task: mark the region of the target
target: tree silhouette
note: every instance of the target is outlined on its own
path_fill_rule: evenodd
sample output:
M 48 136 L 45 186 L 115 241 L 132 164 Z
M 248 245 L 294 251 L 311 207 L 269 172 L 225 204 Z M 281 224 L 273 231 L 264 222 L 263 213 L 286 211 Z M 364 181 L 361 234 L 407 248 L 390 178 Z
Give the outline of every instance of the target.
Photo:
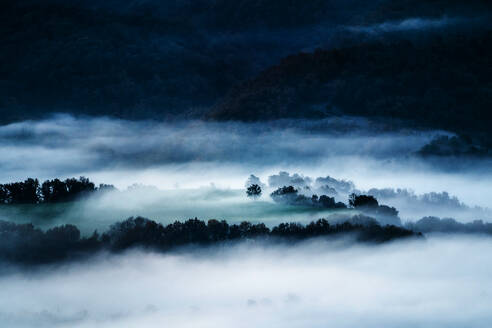
M 46 180 L 41 185 L 37 179 L 29 178 L 22 182 L 14 182 L 6 184 L 0 184 L 0 204 L 27 204 L 50 203 L 64 202 L 73 201 L 97 191 L 109 191 L 116 190 L 115 186 L 102 184 L 98 188 L 87 178 L 82 177 L 78 178 L 70 178 L 63 181 L 58 179 Z
M 246 193 L 248 197 L 256 199 L 260 197 L 262 193 L 262 191 L 261 187 L 257 184 L 252 184 L 247 188 Z
M 354 193 L 352 193 L 349 197 L 349 205 L 355 208 L 360 207 L 367 207 L 371 208 L 380 206 L 376 198 L 372 196 L 368 195 L 358 195 Z
M 0 196 L 0 200 L 2 203 L 15 204 L 35 204 L 39 202 L 39 181 L 36 179 L 29 178 L 23 182 L 17 182 L 6 184 L 1 186 Z
M 276 241 L 288 240 L 294 242 L 317 237 L 350 234 L 359 242 L 380 243 L 396 239 L 422 235 L 406 228 L 387 225 L 382 227 L 373 220 L 374 224 L 367 224 L 369 217 L 362 217 L 358 220 L 352 220 L 341 223 L 330 224 L 327 220 L 323 219 L 304 225 L 297 223 L 282 223 L 270 229 L 263 223 L 242 222 L 238 224 L 229 225 L 226 221 L 211 220 L 207 223 L 196 218 L 181 222 L 177 221 L 166 226 L 160 223 L 141 217 L 132 217 L 127 220 L 115 223 L 106 232 L 101 235 L 95 232 L 89 237 L 83 237 L 77 227 L 69 224 L 52 228 L 44 232 L 30 224 L 17 224 L 0 220 L 0 261 L 28 264 L 37 264 L 69 260 L 91 255 L 99 251 L 118 252 L 133 248 L 142 248 L 163 252 L 187 245 L 197 247 L 211 245 L 215 243 L 253 239 Z

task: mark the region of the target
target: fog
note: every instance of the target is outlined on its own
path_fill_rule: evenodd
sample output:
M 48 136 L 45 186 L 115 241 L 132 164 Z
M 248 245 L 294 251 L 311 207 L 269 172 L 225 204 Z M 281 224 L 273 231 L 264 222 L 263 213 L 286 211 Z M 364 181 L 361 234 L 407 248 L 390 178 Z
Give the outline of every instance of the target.
M 491 6 L 484 0 L 438 0 L 434 1 L 354 0 L 288 1 L 266 0 L 8 0 L 0 3 L 2 46 L 0 53 L 0 292 L 0 328 L 226 327 L 311 328 L 451 327 L 490 328 L 492 320 L 492 138 L 490 132 L 492 90 L 490 82 Z
M 32 205 L 11 205 L 0 207 L 0 219 L 18 223 L 32 223 L 44 229 L 68 223 L 73 224 L 80 228 L 84 235 L 90 235 L 94 230 L 105 231 L 111 224 L 133 216 L 143 216 L 165 224 L 196 217 L 203 220 L 215 219 L 226 220 L 231 223 L 239 223 L 243 221 L 261 222 L 271 227 L 283 222 L 299 222 L 306 223 L 335 214 L 349 213 L 345 210 L 331 210 L 275 203 L 267 193 L 257 200 L 248 199 L 243 189 L 220 189 L 212 187 L 192 189 L 159 190 L 154 187 L 135 187 L 128 190 L 112 192 L 69 203 Z
M 316 121 L 302 121 L 284 120 L 257 124 L 235 123 L 220 123 L 197 121 L 184 121 L 165 123 L 154 121 L 129 121 L 106 118 L 77 118 L 67 115 L 58 115 L 52 119 L 14 123 L 0 128 L 1 148 L 5 154 L 0 163 L 5 168 L 2 173 L 2 180 L 36 170 L 46 175 L 73 173 L 77 171 L 89 172 L 104 169 L 136 168 L 141 169 L 170 165 L 201 163 L 237 164 L 260 167 L 290 163 L 298 165 L 302 163 L 318 164 L 327 157 L 342 157 L 362 156 L 384 159 L 409 155 L 443 132 L 433 132 L 419 133 L 406 130 L 393 134 L 387 126 L 356 118 L 335 118 Z
M 293 246 L 271 245 L 249 242 L 197 251 L 192 250 L 164 255 L 136 251 L 116 256 L 103 255 L 83 263 L 37 269 L 29 272 L 4 269 L 0 278 L 0 287 L 4 296 L 0 298 L 0 320 L 5 327 L 166 327 L 322 327 L 327 325 L 339 327 L 359 327 L 362 321 L 365 327 L 488 327 L 491 319 L 490 309 L 492 302 L 490 275 L 492 271 L 488 257 L 492 249 L 492 239 L 432 236 L 425 241 L 402 242 L 370 247 L 350 246 L 344 241 L 328 241 L 316 240 Z
M 73 117 L 65 114 L 39 121 L 26 121 L 0 127 L 0 183 L 19 181 L 29 177 L 44 179 L 86 176 L 97 183 L 112 183 L 121 190 L 68 204 L 59 204 L 8 206 L 0 208 L 1 219 L 17 222 L 32 222 L 44 228 L 65 223 L 77 224 L 85 234 L 95 229 L 104 230 L 112 223 L 128 217 L 142 215 L 164 223 L 195 217 L 202 219 L 224 219 L 234 222 L 248 220 L 272 225 L 288 221 L 307 222 L 339 212 L 275 204 L 268 195 L 277 188 L 292 184 L 307 196 L 324 194 L 346 203 L 351 192 L 373 194 L 382 204 L 397 207 L 402 221 L 415 221 L 425 216 L 452 217 L 465 222 L 481 219 L 488 220 L 492 218 L 490 209 L 492 174 L 489 160 L 478 158 L 422 158 L 415 153 L 438 135 L 451 135 L 444 131 L 423 131 L 400 128 L 396 125 L 350 117 L 342 117 L 313 121 L 275 121 L 264 123 L 221 123 L 197 121 L 182 121 L 167 123 L 152 121 L 129 121 L 107 118 Z M 253 173 L 255 181 L 264 186 L 263 195 L 256 202 L 247 198 L 244 191 L 245 182 Z
M 415 31 L 424 30 L 428 30 L 442 28 L 447 27 L 451 25 L 454 25 L 468 21 L 463 18 L 456 18 L 444 17 L 436 19 L 426 18 L 420 18 L 417 17 L 413 18 L 408 18 L 403 20 L 397 21 L 390 21 L 368 26 L 352 26 L 347 29 L 354 32 L 360 32 L 372 34 L 374 33 L 395 32 Z

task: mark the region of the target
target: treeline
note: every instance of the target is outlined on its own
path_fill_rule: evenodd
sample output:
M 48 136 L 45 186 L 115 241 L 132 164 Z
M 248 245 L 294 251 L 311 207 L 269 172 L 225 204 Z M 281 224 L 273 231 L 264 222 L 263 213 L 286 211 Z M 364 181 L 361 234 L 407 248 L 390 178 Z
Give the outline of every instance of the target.
M 392 225 L 401 226 L 401 221 L 398 215 L 399 213 L 396 208 L 385 205 L 381 205 L 376 198 L 370 195 L 357 194 L 353 193 L 349 195 L 348 207 L 344 202 L 337 202 L 334 197 L 330 197 L 326 195 L 319 196 L 315 194 L 310 197 L 299 193 L 299 190 L 292 186 L 285 186 L 279 188 L 270 194 L 271 198 L 278 203 L 295 206 L 300 206 L 329 209 L 354 209 L 374 218 L 382 225 Z
M 4 184 L 0 184 L 0 204 L 28 204 L 53 203 L 73 201 L 81 197 L 86 196 L 94 192 L 99 191 L 113 190 L 116 188 L 111 185 L 101 184 L 97 187 L 87 178 L 82 177 L 78 178 L 69 178 L 63 181 L 58 179 L 47 180 L 42 183 L 37 179 L 29 178 L 22 182 L 16 182 Z
M 0 260 L 27 265 L 49 263 L 76 259 L 94 254 L 101 251 L 118 252 L 134 248 L 143 248 L 162 252 L 171 250 L 178 247 L 195 245 L 200 246 L 214 245 L 218 243 L 251 239 L 299 241 L 314 237 L 339 236 L 347 234 L 354 236 L 356 242 L 381 243 L 397 239 L 423 236 L 408 229 L 394 226 L 380 226 L 372 220 L 356 221 L 333 224 L 324 219 L 305 225 L 294 223 L 284 223 L 270 229 L 262 223 L 256 224 L 246 222 L 230 225 L 225 221 L 211 220 L 207 222 L 196 219 L 191 219 L 184 222 L 175 222 L 166 226 L 148 219 L 137 217 L 113 224 L 105 233 L 100 234 L 96 231 L 89 237 L 82 237 L 77 227 L 73 225 L 65 225 L 53 228 L 44 232 L 30 224 L 18 224 L 0 221 Z
M 299 190 L 292 186 L 283 186 L 274 191 L 270 195 L 273 200 L 278 203 L 282 203 L 292 205 L 301 206 L 318 207 L 332 209 L 342 209 L 347 207 L 344 203 L 335 201 L 334 197 L 330 197 L 326 195 L 319 196 L 315 195 L 308 197 L 299 193 Z
M 464 223 L 458 222 L 452 218 L 443 218 L 443 219 L 436 217 L 429 216 L 431 217 L 425 217 L 415 222 L 409 222 L 405 224 L 405 228 L 418 232 L 427 233 L 435 232 L 442 233 L 469 233 L 488 234 L 492 234 L 492 223 L 483 222 L 482 220 L 475 220 L 472 222 Z
M 396 217 L 398 216 L 398 211 L 396 208 L 385 205 L 380 205 L 378 201 L 374 196 L 352 193 L 349 197 L 349 206 L 342 202 L 336 202 L 335 198 L 324 195 L 319 196 L 315 194 L 309 197 L 299 193 L 299 190 L 292 186 L 284 186 L 279 188 L 270 194 L 271 197 L 275 202 L 280 203 L 297 206 L 302 206 L 317 207 L 329 209 L 342 209 L 351 208 L 360 210 L 365 212 L 369 212 L 373 215 L 379 216 Z
M 371 195 L 365 195 L 361 194 L 359 195 L 352 193 L 349 197 L 349 206 L 353 208 L 363 210 L 377 216 L 397 217 L 399 212 L 396 208 L 385 205 L 381 205 L 375 197 Z

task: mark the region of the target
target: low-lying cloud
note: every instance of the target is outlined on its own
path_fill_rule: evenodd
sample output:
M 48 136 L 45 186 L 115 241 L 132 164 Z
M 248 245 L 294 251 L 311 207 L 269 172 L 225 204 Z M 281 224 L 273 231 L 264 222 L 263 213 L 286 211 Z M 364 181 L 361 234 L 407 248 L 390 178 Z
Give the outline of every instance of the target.
M 0 286 L 5 297 L 0 297 L 0 322 L 9 327 L 165 327 L 319 327 L 329 325 L 340 327 L 359 327 L 362 321 L 367 328 L 388 326 L 409 327 L 423 326 L 442 327 L 487 327 L 492 319 L 490 312 L 492 301 L 490 277 L 492 270 L 488 256 L 492 250 L 491 239 L 456 237 L 432 237 L 427 240 L 373 247 L 346 247 L 342 240 L 338 243 L 318 240 L 295 246 L 277 246 L 247 243 L 189 253 L 162 255 L 136 251 L 117 256 L 102 256 L 84 263 L 39 270 L 34 272 L 4 271 L 0 277 Z
M 166 123 L 154 121 L 129 121 L 106 118 L 86 118 L 61 115 L 49 119 L 16 123 L 0 127 L 0 150 L 3 155 L 0 159 L 0 182 L 5 183 L 32 177 L 45 179 L 87 176 L 96 183 L 110 183 L 123 190 L 135 183 L 158 187 L 162 192 L 144 192 L 140 188 L 110 195 L 105 198 L 69 205 L 52 206 L 48 211 L 28 208 L 18 209 L 2 209 L 2 218 L 23 217 L 22 222 L 33 219 L 41 223 L 47 218 L 60 225 L 67 216 L 70 223 L 78 224 L 85 219 L 93 217 L 98 222 L 113 222 L 129 216 L 143 215 L 150 218 L 170 220 L 197 217 L 204 219 L 215 218 L 234 220 L 241 218 L 254 220 L 310 220 L 326 216 L 326 213 L 300 211 L 299 209 L 275 207 L 268 195 L 278 187 L 293 185 L 309 198 L 312 194 L 332 196 L 338 201 L 347 202 L 348 193 L 374 191 L 381 203 L 396 207 L 400 212 L 401 218 L 415 220 L 425 216 L 453 217 L 466 220 L 487 219 L 489 215 L 474 206 L 490 207 L 489 189 L 492 178 L 487 159 L 476 159 L 460 169 L 446 170 L 414 154 L 424 145 L 445 132 L 404 130 L 358 118 L 334 118 L 314 121 L 288 120 L 259 123 L 184 121 Z M 266 188 L 258 202 L 249 202 L 244 193 L 245 181 L 253 173 L 253 180 Z M 459 159 L 448 158 L 441 160 L 450 166 L 461 163 Z M 458 197 L 460 205 L 456 206 L 454 196 Z
M 383 125 L 378 125 L 363 119 L 347 118 L 326 119 L 319 121 L 294 121 L 286 120 L 264 123 L 225 123 L 194 121 L 182 121 L 167 123 L 152 121 L 129 121 L 106 118 L 76 118 L 66 115 L 60 115 L 48 120 L 15 123 L 0 127 L 0 147 L 7 156 L 2 158 L 0 164 L 4 167 L 12 169 L 8 164 L 15 161 L 19 171 L 35 166 L 49 172 L 66 171 L 88 167 L 94 169 L 111 167 L 142 168 L 163 165 L 201 162 L 244 163 L 250 165 L 278 164 L 288 161 L 303 161 L 318 162 L 325 156 L 370 156 L 376 158 L 396 157 L 410 154 L 429 142 L 438 132 L 421 133 L 405 131 L 401 133 L 385 131 Z

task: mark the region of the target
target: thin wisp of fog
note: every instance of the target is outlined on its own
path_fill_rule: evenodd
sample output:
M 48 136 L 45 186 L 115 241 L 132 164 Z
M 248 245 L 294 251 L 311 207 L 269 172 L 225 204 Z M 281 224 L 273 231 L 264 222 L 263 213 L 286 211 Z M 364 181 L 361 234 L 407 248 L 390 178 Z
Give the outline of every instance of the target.
M 3 295 L 10 296 L 0 298 L 0 320 L 8 327 L 158 327 L 165 325 L 176 327 L 321 327 L 327 324 L 338 327 L 361 327 L 361 319 L 366 327 L 398 326 L 403 327 L 429 326 L 438 327 L 487 327 L 491 319 L 492 287 L 489 277 L 492 273 L 488 257 L 492 249 L 492 239 L 482 238 L 432 236 L 425 241 L 396 242 L 383 246 L 346 246 L 347 240 L 326 241 L 315 240 L 293 246 L 263 243 L 243 243 L 168 255 L 134 251 L 112 257 L 103 254 L 86 262 L 39 269 L 32 272 L 13 271 L 0 277 Z

